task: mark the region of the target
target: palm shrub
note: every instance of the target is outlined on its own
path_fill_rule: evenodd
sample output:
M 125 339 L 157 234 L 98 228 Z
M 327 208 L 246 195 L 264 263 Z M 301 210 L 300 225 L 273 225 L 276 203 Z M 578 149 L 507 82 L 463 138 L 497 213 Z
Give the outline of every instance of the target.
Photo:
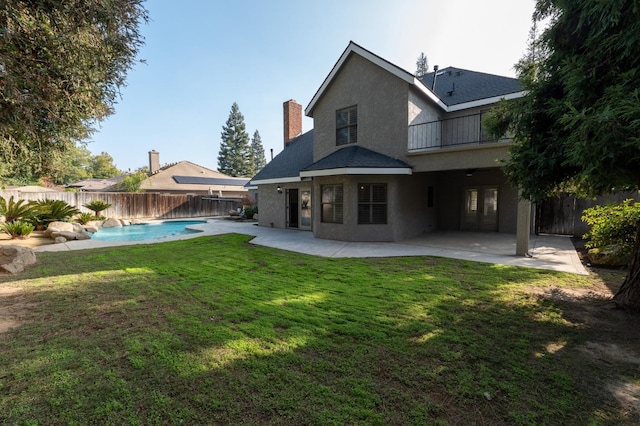
M 12 196 L 7 200 L 0 196 L 0 215 L 4 216 L 7 223 L 13 222 L 30 216 L 32 212 L 32 207 L 26 201 L 21 199 L 17 201 L 14 201 L 14 197 Z
M 84 213 L 80 213 L 76 218 L 76 221 L 81 224 L 84 225 L 91 221 L 96 219 L 96 218 L 93 214 L 86 212 L 82 212 Z
M 34 226 L 30 223 L 17 220 L 12 222 L 2 223 L 2 231 L 10 235 L 12 239 L 27 239 L 34 229 Z
M 628 199 L 619 204 L 609 203 L 603 206 L 597 206 L 587 209 L 583 213 L 582 220 L 592 227 L 583 237 L 587 241 L 585 245 L 588 248 L 600 248 L 614 245 L 619 247 L 624 254 L 630 255 L 633 251 L 637 230 L 640 225 L 640 203 L 632 199 Z
M 69 221 L 74 216 L 80 213 L 78 209 L 61 200 L 54 200 L 47 199 L 35 201 L 30 203 L 33 210 L 33 218 L 30 220 L 35 226 L 42 225 L 46 226 L 50 223 L 56 221 Z
M 94 200 L 89 203 L 83 204 L 83 208 L 84 207 L 94 212 L 94 216 L 96 217 L 100 217 L 100 213 L 105 210 L 112 206 L 113 205 L 102 200 Z

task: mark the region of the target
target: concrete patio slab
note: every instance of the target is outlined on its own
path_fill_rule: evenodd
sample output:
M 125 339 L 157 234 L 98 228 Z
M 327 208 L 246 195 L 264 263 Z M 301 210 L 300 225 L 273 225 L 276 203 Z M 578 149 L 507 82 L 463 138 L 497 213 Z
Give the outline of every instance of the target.
M 440 232 L 428 234 L 400 242 L 348 242 L 315 238 L 311 232 L 294 230 L 259 227 L 255 223 L 235 222 L 219 219 L 210 219 L 207 223 L 189 226 L 203 232 L 173 237 L 161 240 L 166 241 L 192 238 L 200 236 L 236 233 L 255 236 L 250 243 L 259 245 L 312 255 L 326 257 L 386 257 L 409 256 L 435 256 L 497 264 L 527 267 L 588 275 L 569 237 L 542 235 L 532 235 L 530 243 L 530 257 L 515 256 L 516 237 L 511 234 L 464 232 Z M 102 242 L 91 240 L 84 240 L 38 247 L 36 251 L 59 251 L 153 243 L 159 241 L 135 242 Z

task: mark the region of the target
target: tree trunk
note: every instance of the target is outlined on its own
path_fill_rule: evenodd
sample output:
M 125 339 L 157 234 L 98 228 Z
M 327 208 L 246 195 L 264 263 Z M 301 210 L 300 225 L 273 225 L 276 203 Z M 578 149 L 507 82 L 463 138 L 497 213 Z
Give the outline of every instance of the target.
M 640 225 L 636 232 L 634 248 L 627 275 L 622 285 L 619 290 L 613 298 L 613 300 L 619 307 L 627 309 L 640 310 Z

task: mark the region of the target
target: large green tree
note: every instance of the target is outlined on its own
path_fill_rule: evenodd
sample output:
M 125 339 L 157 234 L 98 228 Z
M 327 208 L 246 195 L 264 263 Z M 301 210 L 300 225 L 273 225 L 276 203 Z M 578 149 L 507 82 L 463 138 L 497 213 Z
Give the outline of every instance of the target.
M 144 0 L 42 0 L 38 1 L 3 0 L 0 4 L 0 170 L 5 177 L 51 177 L 58 162 L 50 160 L 75 147 L 75 142 L 89 137 L 97 122 L 110 114 L 124 84 L 127 73 L 134 64 L 143 39 L 139 32 L 139 25 L 147 19 L 147 12 L 143 5 Z
M 520 188 L 525 198 L 538 202 L 561 188 L 583 195 L 593 195 L 640 188 L 640 3 L 636 0 L 537 0 L 534 22 L 548 20 L 548 27 L 533 44 L 535 55 L 526 58 L 517 65 L 528 94 L 493 116 L 495 122 L 504 123 L 515 139 L 505 171 L 512 182 Z M 640 308 L 640 231 L 639 227 L 632 261 L 626 278 L 613 300 L 620 305 L 636 309 Z
M 258 130 L 255 130 L 251 140 L 251 162 L 252 168 L 250 176 L 257 174 L 266 164 L 266 160 L 265 155 L 264 148 L 262 144 L 261 137 Z
M 249 142 L 249 138 L 243 116 L 240 112 L 238 105 L 234 102 L 231 108 L 230 114 L 221 134 L 221 141 L 218 159 L 218 171 L 231 176 L 250 176 L 252 167 L 251 162 L 251 148 Z
M 105 152 L 99 154 L 92 157 L 88 169 L 89 173 L 92 178 L 105 179 L 117 176 L 123 173 L 115 166 L 114 161 L 111 155 Z

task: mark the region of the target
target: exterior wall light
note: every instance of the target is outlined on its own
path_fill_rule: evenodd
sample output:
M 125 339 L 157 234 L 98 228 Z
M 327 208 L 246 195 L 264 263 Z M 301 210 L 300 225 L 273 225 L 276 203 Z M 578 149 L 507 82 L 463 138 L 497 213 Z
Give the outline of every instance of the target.
M 276 189 L 277 189 L 278 194 L 281 194 L 282 192 L 282 188 L 279 184 Z

